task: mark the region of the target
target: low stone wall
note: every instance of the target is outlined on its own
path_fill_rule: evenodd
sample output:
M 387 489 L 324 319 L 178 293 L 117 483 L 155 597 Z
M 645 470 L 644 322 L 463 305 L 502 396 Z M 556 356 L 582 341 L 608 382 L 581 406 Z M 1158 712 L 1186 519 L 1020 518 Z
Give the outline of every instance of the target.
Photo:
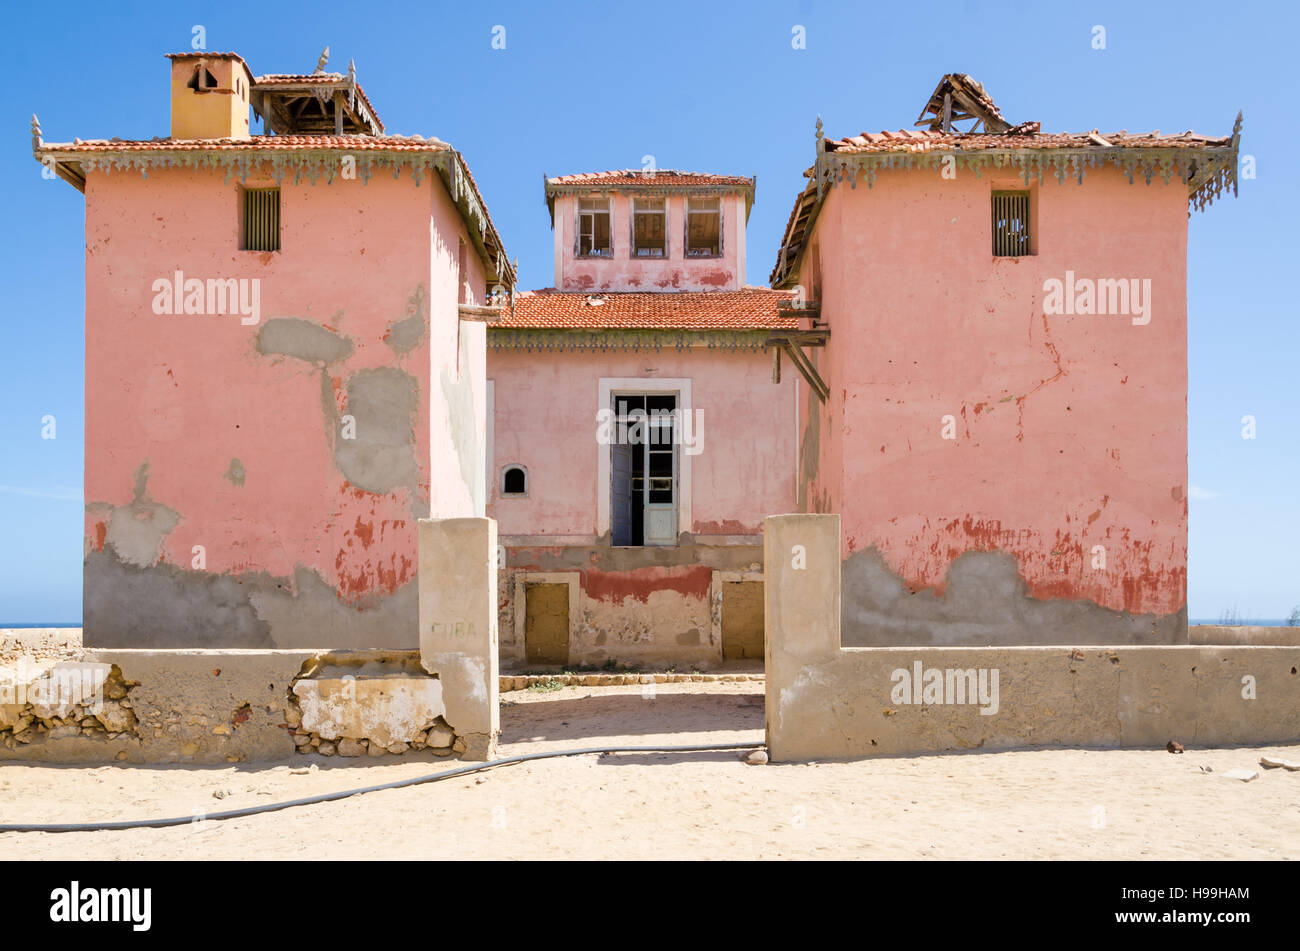
M 471 749 L 474 730 L 458 722 L 443 693 L 451 688 L 438 671 L 427 673 L 417 651 L 143 650 L 82 650 L 73 658 L 32 663 L 22 658 L 0 673 L 0 759 L 66 763 L 224 763 L 285 760 L 314 754 L 351 756 L 414 755 L 475 757 L 483 751 Z
M 768 754 L 777 761 L 1041 746 L 1162 748 L 1171 738 L 1189 746 L 1295 742 L 1300 736 L 1300 647 L 1237 646 L 1099 647 L 959 647 L 841 648 L 840 643 L 839 516 L 791 515 L 766 519 L 766 706 Z
M 1209 625 L 1197 625 L 1189 627 L 1189 642 L 1193 645 L 1241 645 L 1264 646 L 1300 646 L 1300 626 Z

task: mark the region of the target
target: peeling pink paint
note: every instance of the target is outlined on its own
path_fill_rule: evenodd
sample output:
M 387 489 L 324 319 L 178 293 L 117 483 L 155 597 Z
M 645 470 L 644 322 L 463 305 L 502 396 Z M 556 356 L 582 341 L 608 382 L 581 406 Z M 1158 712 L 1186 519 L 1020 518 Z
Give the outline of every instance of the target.
M 281 185 L 282 250 L 273 254 L 238 251 L 238 180 L 226 182 L 224 171 L 153 169 L 147 178 L 128 172 L 90 173 L 86 187 L 86 502 L 129 504 L 136 471 L 148 460 L 148 495 L 179 513 L 180 521 L 163 542 L 163 562 L 189 569 L 195 546 L 203 546 L 208 572 L 262 571 L 290 578 L 299 565 L 319 573 L 344 598 L 390 592 L 415 576 L 417 517 L 475 514 L 474 487 L 465 485 L 459 459 L 447 436 L 447 405 L 441 375 L 470 381 L 481 449 L 486 399 L 482 371 L 485 350 L 483 326 L 461 327 L 456 312 L 458 243 L 466 230 L 436 174 L 417 187 L 410 176 Z M 334 461 L 335 434 L 322 406 L 322 372 L 338 414 L 348 413 L 346 380 L 360 370 L 399 368 L 416 380 L 416 409 L 410 421 L 417 480 L 383 494 L 350 486 Z M 257 326 L 242 326 L 237 316 L 155 316 L 151 283 L 180 269 L 189 277 L 261 280 L 261 320 Z M 352 353 L 324 369 L 304 359 L 257 352 L 257 333 L 270 320 L 289 317 L 309 321 L 352 342 Z M 412 295 L 422 288 L 429 303 L 429 331 L 416 346 L 399 355 L 387 343 L 391 324 L 409 314 Z M 469 253 L 466 279 L 476 301 L 485 279 L 477 255 Z M 105 543 L 102 517 L 88 518 L 87 534 L 98 550 Z M 222 475 L 235 457 L 243 463 L 245 484 L 236 486 Z M 253 175 L 248 186 L 275 184 Z
M 882 172 L 872 187 L 832 188 L 814 230 L 803 271 L 832 331 L 830 347 L 815 356 L 834 398 L 816 409 L 817 464 L 804 472 L 804 510 L 842 512 L 844 555 L 875 545 L 912 590 L 941 587 L 950 564 L 961 552 L 1001 550 L 1015 556 L 1035 598 L 1086 598 L 1111 609 L 1156 614 L 1176 613 L 1186 604 L 1187 193 L 1182 182 L 1130 183 L 1118 170 L 1089 169 L 1084 184 L 1034 184 L 1038 253 L 1029 257 L 996 259 L 991 255 L 989 193 L 993 188 L 1025 188 L 1021 179 L 963 173 L 948 181 L 932 170 Z M 1154 316 L 1146 327 L 1133 325 L 1128 317 L 1044 316 L 1043 283 L 1068 271 L 1095 278 L 1151 278 Z M 940 439 L 941 418 L 956 418 L 957 439 Z M 1105 546 L 1106 570 L 1091 567 L 1094 545 Z M 804 428 L 810 416 L 806 397 L 801 410 Z

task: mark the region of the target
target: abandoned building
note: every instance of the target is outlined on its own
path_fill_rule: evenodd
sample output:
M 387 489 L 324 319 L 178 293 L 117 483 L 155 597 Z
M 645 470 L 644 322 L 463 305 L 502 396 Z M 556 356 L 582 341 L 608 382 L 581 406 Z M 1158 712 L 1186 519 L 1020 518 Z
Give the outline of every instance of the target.
M 528 665 L 650 664 L 709 667 L 731 659 L 763 658 L 762 518 L 794 508 L 798 380 L 791 374 L 774 386 L 770 352 L 798 323 L 787 308 L 791 294 L 745 285 L 745 229 L 755 190 L 753 178 L 663 170 L 564 175 L 544 180 L 553 233 L 555 287 L 517 295 L 513 310 L 488 326 L 490 516 L 497 520 L 503 552 L 498 583 L 502 662 Z
M 826 392 L 802 391 L 797 510 L 842 516 L 842 628 L 844 645 L 1187 644 L 1187 232 L 1190 213 L 1235 187 L 1240 118 L 1231 135 L 1041 132 L 1039 122 L 1007 122 L 980 85 L 961 73 L 944 76 L 913 129 L 829 138 L 817 126 L 815 160 L 789 217 L 770 282 L 807 300 L 825 345 L 808 351 Z
M 461 153 L 437 139 L 388 134 L 350 65 L 346 74 L 326 71 L 325 57 L 308 75 L 256 75 L 236 53 L 190 52 L 170 55 L 171 135 L 144 141 L 110 139 L 46 143 L 33 119 L 34 156 L 86 195 L 86 353 L 84 642 L 94 647 L 415 648 L 417 641 L 417 518 L 484 515 L 485 319 L 492 294 L 511 291 L 515 274 Z M 250 133 L 250 110 L 264 121 L 264 134 Z
M 514 295 L 514 272 L 462 156 L 441 140 L 389 135 L 354 72 L 256 76 L 236 53 L 172 54 L 170 137 L 45 143 L 34 123 L 34 155 L 87 196 L 85 643 L 95 646 L 413 647 L 417 638 L 417 519 L 488 515 L 497 521 L 500 659 L 507 664 L 716 664 L 763 657 L 763 517 L 780 512 L 842 514 L 845 644 L 1186 643 L 1186 247 L 1188 214 L 1234 184 L 1238 135 L 1042 133 L 1038 122 L 1008 122 L 980 84 L 960 73 L 943 76 L 912 130 L 816 138 L 816 158 L 788 221 L 768 288 L 745 285 L 746 227 L 755 192 L 754 178 L 667 170 L 610 171 L 544 178 L 554 246 L 554 287 Z

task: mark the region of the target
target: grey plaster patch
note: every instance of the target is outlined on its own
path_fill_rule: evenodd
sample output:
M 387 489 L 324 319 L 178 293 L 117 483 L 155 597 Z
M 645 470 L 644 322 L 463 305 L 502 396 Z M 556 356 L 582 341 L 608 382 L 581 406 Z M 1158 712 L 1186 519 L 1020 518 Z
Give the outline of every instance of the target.
M 427 334 L 429 317 L 429 305 L 427 288 L 421 283 L 407 301 L 407 317 L 390 323 L 384 339 L 395 352 L 400 355 L 407 353 L 421 342 Z
M 244 486 L 246 476 L 243 464 L 238 458 L 232 458 L 227 471 L 222 475 L 233 485 L 240 487 Z
M 292 586 L 262 587 L 250 592 L 249 599 L 256 616 L 268 625 L 278 648 L 344 647 L 359 648 L 414 649 L 418 644 L 418 583 L 413 580 L 400 587 L 391 595 L 370 594 L 355 605 L 343 601 L 328 582 L 313 570 L 300 566 L 296 570 Z
M 370 594 L 354 605 L 344 602 L 319 574 L 300 565 L 292 580 L 258 572 L 230 575 L 188 570 L 163 563 L 144 568 L 124 563 L 108 543 L 103 552 L 92 552 L 85 560 L 83 579 L 84 611 L 84 644 L 97 647 L 294 648 L 366 648 L 415 649 L 418 639 L 417 582 L 412 580 L 391 595 Z
M 135 476 L 134 499 L 130 504 L 113 509 L 107 521 L 106 544 L 112 545 L 122 560 L 131 565 L 146 567 L 156 564 L 161 556 L 163 539 L 179 524 L 180 516 L 175 510 L 150 499 L 147 489 L 149 464 L 146 459 L 138 468 Z
M 93 552 L 85 558 L 83 574 L 83 638 L 85 645 L 100 647 L 216 647 L 269 648 L 274 646 L 267 624 L 257 617 L 247 599 L 254 579 L 190 571 L 166 563 L 142 567 L 123 562 L 109 541 L 102 552 Z
M 1053 599 L 1041 600 L 1031 597 L 1015 556 L 1002 552 L 966 551 L 950 564 L 942 597 L 927 589 L 912 593 L 903 579 L 893 572 L 875 546 L 852 554 L 842 565 L 841 643 L 844 647 L 1066 645 L 1187 644 L 1187 609 L 1171 615 L 1136 615 L 1104 608 L 1088 600 Z
M 417 406 L 418 386 L 414 376 L 394 368 L 375 368 L 355 373 L 347 379 L 347 414 L 355 418 L 355 439 L 335 439 L 335 464 L 353 486 L 375 493 L 387 493 L 400 486 L 415 487 L 419 478 L 414 449 L 414 422 Z
M 348 338 L 340 336 L 313 322 L 297 318 L 276 318 L 265 321 L 259 330 L 256 339 L 256 350 L 265 355 L 285 355 L 323 366 L 348 358 L 353 353 L 353 344 Z

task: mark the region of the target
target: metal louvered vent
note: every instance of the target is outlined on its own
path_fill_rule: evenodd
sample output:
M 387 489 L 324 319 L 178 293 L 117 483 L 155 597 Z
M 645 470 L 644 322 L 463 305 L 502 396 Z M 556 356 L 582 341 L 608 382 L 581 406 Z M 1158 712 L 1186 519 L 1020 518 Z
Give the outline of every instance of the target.
M 280 251 L 280 190 L 276 188 L 264 189 L 244 189 L 243 196 L 241 249 L 255 251 Z
M 1031 254 L 1030 233 L 1030 194 L 1026 191 L 993 191 L 992 196 L 992 222 L 993 256 L 1017 257 Z

